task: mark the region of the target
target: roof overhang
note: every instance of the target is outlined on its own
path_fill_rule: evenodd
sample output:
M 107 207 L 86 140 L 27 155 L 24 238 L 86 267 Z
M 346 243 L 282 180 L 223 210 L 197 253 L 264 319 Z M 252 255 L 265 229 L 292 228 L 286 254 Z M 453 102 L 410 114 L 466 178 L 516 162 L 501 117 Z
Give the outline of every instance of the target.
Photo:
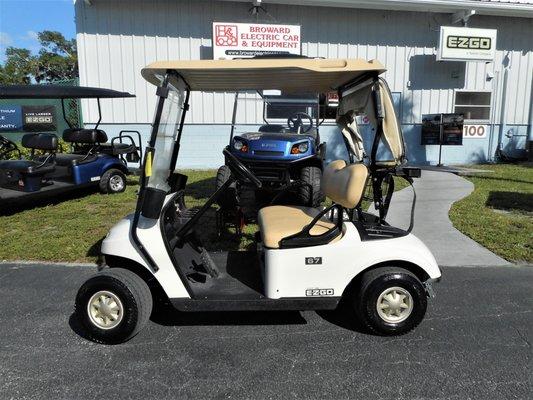
M 275 4 L 285 4 L 311 6 L 338 7 L 343 8 L 360 8 L 384 10 L 453 13 L 466 10 L 475 10 L 477 15 L 488 15 L 533 18 L 533 2 L 525 3 L 484 0 L 262 0 L 262 5 Z M 250 3 L 252 0 L 220 0 L 223 1 L 238 1 Z
M 136 96 L 127 92 L 122 92 L 108 89 L 89 87 L 65 85 L 49 84 L 41 85 L 10 85 L 0 86 L 0 99 L 69 99 L 76 98 L 119 98 L 134 97 Z
M 317 92 L 322 93 L 336 89 L 366 74 L 378 75 L 386 71 L 384 67 L 378 60 L 367 61 L 359 59 L 297 59 L 262 59 L 163 61 L 153 63 L 142 69 L 142 75 L 146 80 L 155 85 L 159 85 L 162 78 L 168 70 L 175 71 L 182 77 L 192 91 L 225 91 L 278 89 L 295 92 Z

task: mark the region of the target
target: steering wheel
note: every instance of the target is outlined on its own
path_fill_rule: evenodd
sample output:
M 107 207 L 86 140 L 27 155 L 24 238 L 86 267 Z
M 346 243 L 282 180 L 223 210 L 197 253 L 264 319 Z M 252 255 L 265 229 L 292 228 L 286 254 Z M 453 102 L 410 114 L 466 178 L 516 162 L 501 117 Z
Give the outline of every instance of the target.
M 262 183 L 245 165 L 226 148 L 222 151 L 228 163 L 229 168 L 236 177 L 241 179 L 246 182 L 250 182 L 258 188 L 262 188 Z
M 14 152 L 18 152 L 19 154 L 19 159 L 21 155 L 17 145 L 12 141 L 8 139 L 1 135 L 0 136 L 0 159 L 3 159 L 7 157 L 10 153 Z
M 289 117 L 287 121 L 288 126 L 292 131 L 296 131 L 300 133 L 306 133 L 310 131 L 313 126 L 313 121 L 312 117 L 308 114 L 303 112 L 297 112 Z M 306 125 L 303 120 L 308 120 L 309 123 Z

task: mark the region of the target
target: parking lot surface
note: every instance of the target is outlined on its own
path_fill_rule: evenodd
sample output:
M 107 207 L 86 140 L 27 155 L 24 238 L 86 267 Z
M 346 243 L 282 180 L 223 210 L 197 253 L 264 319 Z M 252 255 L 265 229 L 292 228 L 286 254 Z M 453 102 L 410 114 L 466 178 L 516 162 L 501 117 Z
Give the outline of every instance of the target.
M 74 296 L 79 286 L 95 269 L 87 267 L 2 264 L 0 268 L 0 399 L 46 399 L 125 398 L 190 399 L 221 398 L 286 399 L 292 398 L 379 399 L 526 399 L 532 396 L 533 268 L 529 267 L 443 268 L 443 281 L 435 287 L 437 297 L 430 302 L 426 319 L 415 331 L 400 337 L 376 337 L 359 331 L 357 327 L 345 322 L 339 313 L 316 313 L 312 312 L 193 314 L 165 313 L 157 315 L 139 335 L 126 344 L 111 346 L 94 344 L 77 335 L 71 319 Z

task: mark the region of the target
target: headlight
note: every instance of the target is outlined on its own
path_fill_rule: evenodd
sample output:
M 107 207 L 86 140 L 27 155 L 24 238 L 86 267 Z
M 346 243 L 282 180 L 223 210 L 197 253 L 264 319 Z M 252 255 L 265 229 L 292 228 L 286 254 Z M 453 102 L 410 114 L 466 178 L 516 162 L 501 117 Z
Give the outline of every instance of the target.
M 299 153 L 306 153 L 308 149 L 308 143 L 306 142 L 304 143 L 299 144 L 298 149 Z
M 308 150 L 309 146 L 307 142 L 303 142 L 305 143 L 296 144 L 292 146 L 291 150 L 291 154 L 293 154 L 293 155 L 306 153 Z
M 239 151 L 241 150 L 243 146 L 243 142 L 239 140 L 235 140 L 233 146 L 235 150 Z

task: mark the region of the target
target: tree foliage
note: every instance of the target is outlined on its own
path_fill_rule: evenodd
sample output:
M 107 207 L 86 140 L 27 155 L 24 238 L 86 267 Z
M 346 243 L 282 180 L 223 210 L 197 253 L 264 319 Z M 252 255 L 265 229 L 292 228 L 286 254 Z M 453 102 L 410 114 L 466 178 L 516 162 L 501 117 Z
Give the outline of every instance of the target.
M 32 82 L 50 82 L 76 78 L 78 75 L 77 52 L 75 39 L 67 40 L 60 32 L 52 31 L 43 31 L 38 34 L 38 38 L 41 48 L 37 55 L 33 55 L 30 50 L 22 48 L 8 47 L 5 52 L 6 58 L 4 65 L 0 65 L 0 84 L 28 84 Z

